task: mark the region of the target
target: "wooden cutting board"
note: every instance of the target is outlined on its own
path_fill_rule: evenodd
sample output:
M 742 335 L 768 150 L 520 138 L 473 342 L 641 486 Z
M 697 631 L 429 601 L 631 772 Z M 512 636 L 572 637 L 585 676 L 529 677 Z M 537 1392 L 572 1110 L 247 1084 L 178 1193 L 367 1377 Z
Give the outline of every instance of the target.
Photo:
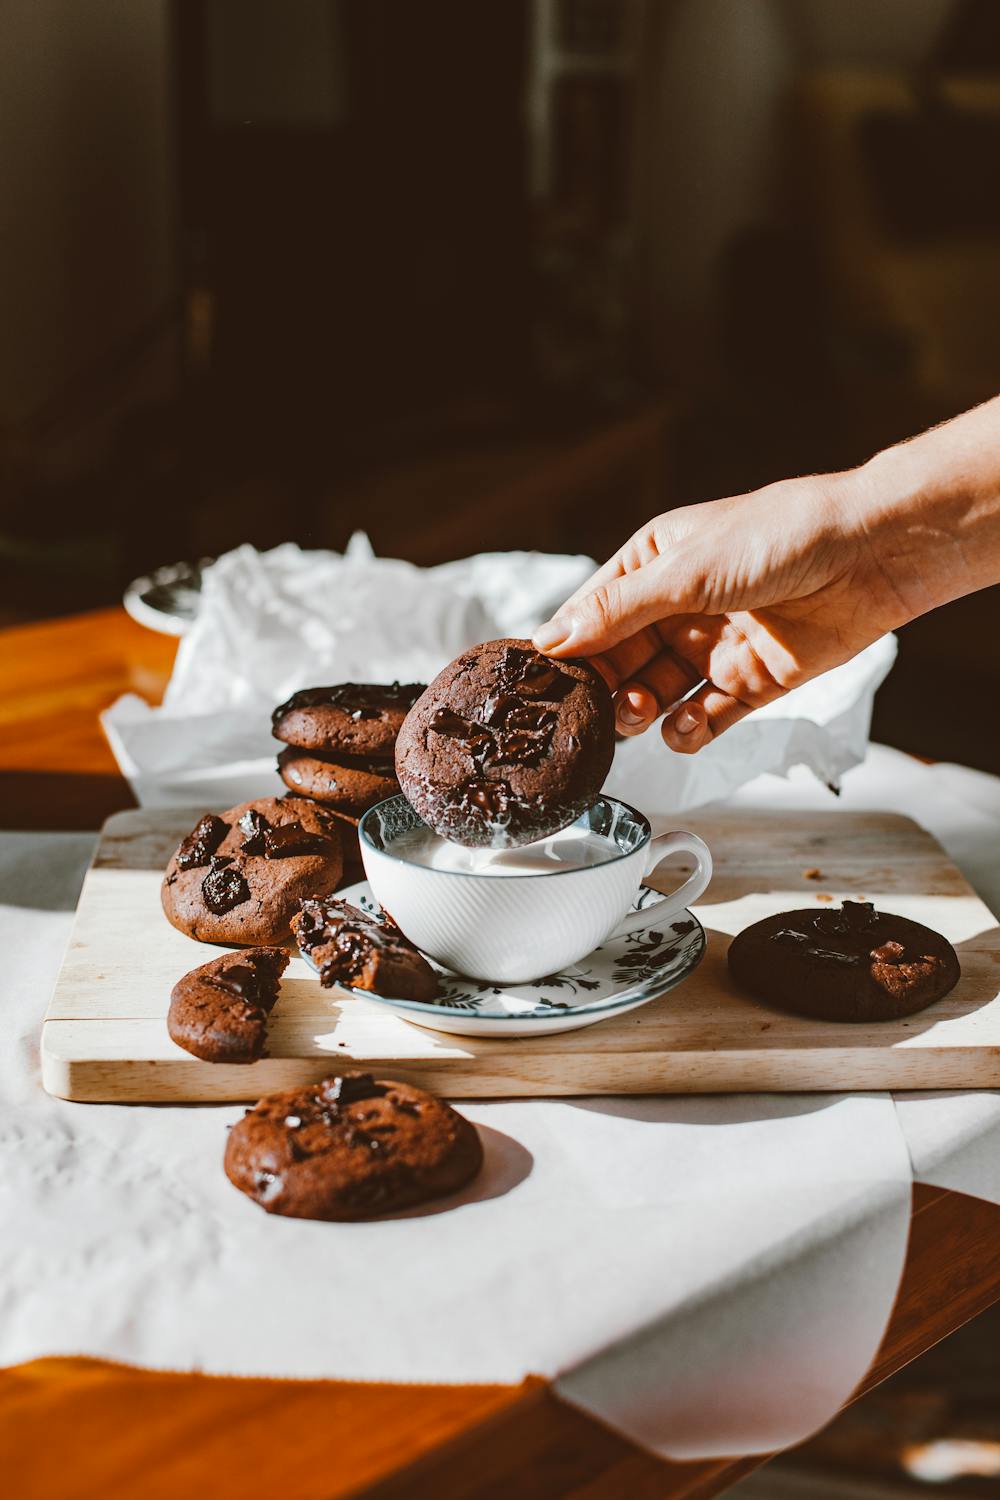
M 168 1102 L 256 1099 L 265 1092 L 310 1081 L 348 1065 L 425 1085 L 452 1097 L 585 1094 L 1000 1087 L 1000 927 L 935 841 L 909 819 L 887 814 L 720 811 L 684 819 L 713 849 L 717 873 L 696 910 L 709 938 L 702 965 L 676 990 L 626 1015 L 575 1032 L 524 1040 L 458 1038 L 414 1026 L 382 1007 L 337 990 L 325 991 L 297 956 L 286 973 L 270 1029 L 269 1057 L 251 1066 L 213 1065 L 192 1058 L 169 1039 L 165 1023 L 171 986 L 180 975 L 223 950 L 183 937 L 162 917 L 158 887 L 167 858 L 199 813 L 173 809 L 127 811 L 109 819 L 83 888 L 70 943 L 42 1031 L 43 1080 L 49 1092 L 74 1100 Z M 915 1016 L 882 1025 L 838 1025 L 789 1017 L 743 996 L 729 980 L 725 957 L 731 935 L 766 914 L 794 907 L 827 905 L 844 897 L 872 900 L 878 908 L 915 918 L 949 936 L 960 956 L 963 978 L 949 997 Z M 670 890 L 675 872 L 665 869 L 655 884 Z

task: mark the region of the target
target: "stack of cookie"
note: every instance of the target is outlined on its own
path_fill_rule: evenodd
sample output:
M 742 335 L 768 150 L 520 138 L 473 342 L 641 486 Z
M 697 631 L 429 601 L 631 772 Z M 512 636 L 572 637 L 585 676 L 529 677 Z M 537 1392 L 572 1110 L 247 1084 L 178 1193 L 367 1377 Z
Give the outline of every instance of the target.
M 361 865 L 356 831 L 361 817 L 371 807 L 400 790 L 393 765 L 396 739 L 405 716 L 424 690 L 424 684 L 348 684 L 302 689 L 272 712 L 272 733 L 286 745 L 277 758 L 279 774 L 292 792 L 319 802 L 342 823 L 344 860 L 350 874 Z

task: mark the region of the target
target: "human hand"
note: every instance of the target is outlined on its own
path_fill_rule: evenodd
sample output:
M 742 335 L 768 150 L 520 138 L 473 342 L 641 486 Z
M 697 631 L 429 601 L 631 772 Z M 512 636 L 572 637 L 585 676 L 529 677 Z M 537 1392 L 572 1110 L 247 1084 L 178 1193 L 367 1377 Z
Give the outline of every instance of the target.
M 536 648 L 554 657 L 585 656 L 593 660 L 615 694 L 618 729 L 627 736 L 642 733 L 663 713 L 662 737 L 674 751 L 695 752 L 754 709 L 848 659 L 914 613 L 878 558 L 863 484 L 854 472 L 780 482 L 749 494 L 691 506 L 662 514 L 640 530 L 534 636 Z

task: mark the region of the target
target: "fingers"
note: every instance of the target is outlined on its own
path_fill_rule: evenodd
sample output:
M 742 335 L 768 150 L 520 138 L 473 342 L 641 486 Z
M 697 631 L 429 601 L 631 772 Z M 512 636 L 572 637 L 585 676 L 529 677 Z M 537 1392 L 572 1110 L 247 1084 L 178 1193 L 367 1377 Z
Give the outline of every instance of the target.
M 633 683 L 620 690 L 615 699 L 616 719 L 616 726 L 619 732 L 629 737 L 643 733 L 662 711 L 654 694 L 642 684 Z
M 589 659 L 601 674 L 612 692 L 639 675 L 644 667 L 663 650 L 663 643 L 657 629 L 650 627 L 626 639 L 606 652 L 590 656 Z
M 661 727 L 661 734 L 668 747 L 680 753 L 690 754 L 699 750 L 752 711 L 752 706 L 722 691 L 710 683 L 706 684 L 666 716 Z
M 683 610 L 698 607 L 678 585 L 684 570 L 669 569 L 666 558 L 661 556 L 634 571 L 614 577 L 606 577 L 586 594 L 569 602 L 548 622 L 535 633 L 534 644 L 539 651 L 558 657 L 578 655 L 593 656 L 603 654 L 657 622 Z
M 598 587 L 612 580 L 637 570 L 655 558 L 660 550 L 653 538 L 653 531 L 658 523 L 653 522 L 634 534 L 624 546 L 594 572 L 566 601 L 559 613 L 563 613 L 574 606 Z M 660 524 L 665 520 L 661 517 Z
M 572 608 L 596 588 L 625 574 L 627 570 L 621 554 L 619 552 L 602 565 L 582 584 L 574 592 L 565 602 L 558 613 L 560 615 Z
M 695 753 L 753 710 L 751 706 L 720 690 L 707 682 L 695 693 L 667 713 L 660 728 L 665 744 L 679 753 Z M 616 697 L 616 726 L 621 734 L 631 737 L 644 733 L 663 711 L 662 705 L 648 688 L 636 683 L 623 688 Z
M 627 734 L 641 733 L 660 715 L 668 711 L 696 685 L 703 680 L 702 674 L 691 665 L 668 649 L 662 649 L 650 660 L 646 661 L 622 687 L 616 697 L 619 730 Z

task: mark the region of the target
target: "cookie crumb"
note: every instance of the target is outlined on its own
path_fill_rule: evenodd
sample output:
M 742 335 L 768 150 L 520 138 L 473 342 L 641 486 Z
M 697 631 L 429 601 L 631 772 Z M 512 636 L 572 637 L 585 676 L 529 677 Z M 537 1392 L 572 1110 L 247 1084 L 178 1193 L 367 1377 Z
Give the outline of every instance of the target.
M 818 892 L 815 898 L 819 901 L 828 903 L 833 901 L 833 897 L 832 894 L 824 892 Z
M 802 871 L 802 877 L 807 880 L 819 880 L 823 878 L 821 870 L 816 867 L 810 867 Z

